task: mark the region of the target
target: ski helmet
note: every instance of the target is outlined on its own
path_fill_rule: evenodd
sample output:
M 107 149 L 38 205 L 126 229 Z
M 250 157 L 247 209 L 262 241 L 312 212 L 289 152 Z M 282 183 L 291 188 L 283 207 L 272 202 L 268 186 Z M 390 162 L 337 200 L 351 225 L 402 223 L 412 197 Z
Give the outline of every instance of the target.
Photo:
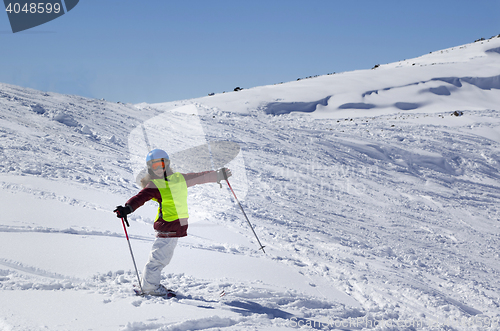
M 147 154 L 146 159 L 146 163 L 150 163 L 153 160 L 158 159 L 162 159 L 169 160 L 169 158 L 168 154 L 164 151 L 160 149 L 154 149 Z

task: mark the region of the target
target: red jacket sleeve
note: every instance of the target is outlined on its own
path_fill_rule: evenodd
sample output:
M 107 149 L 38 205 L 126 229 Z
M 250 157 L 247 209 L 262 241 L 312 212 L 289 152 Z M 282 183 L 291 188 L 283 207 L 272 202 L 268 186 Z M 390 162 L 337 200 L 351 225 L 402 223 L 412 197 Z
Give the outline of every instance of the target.
M 161 196 L 159 191 L 156 186 L 153 182 L 149 182 L 145 188 L 141 190 L 138 194 L 129 199 L 125 204 L 131 206 L 134 211 L 138 208 L 145 204 L 148 201 L 154 198 L 158 201 L 161 201 Z
M 217 182 L 217 172 L 215 171 L 204 171 L 206 172 L 182 174 L 184 177 L 186 181 L 187 187 L 190 187 L 195 185 L 209 183 L 213 182 Z

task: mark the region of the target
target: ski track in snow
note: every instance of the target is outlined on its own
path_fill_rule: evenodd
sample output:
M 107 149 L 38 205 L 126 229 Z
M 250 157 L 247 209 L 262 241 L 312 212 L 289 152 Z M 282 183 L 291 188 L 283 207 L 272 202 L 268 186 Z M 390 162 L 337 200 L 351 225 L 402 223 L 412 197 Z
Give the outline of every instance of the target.
M 452 289 L 456 282 L 479 289 L 492 287 L 492 278 L 483 283 L 479 281 L 489 274 L 498 274 L 498 268 L 487 265 L 488 257 L 495 259 L 498 242 L 498 210 L 495 204 L 498 193 L 498 182 L 484 183 L 483 178 L 498 179 L 498 170 L 490 164 L 498 159 L 498 144 L 488 139 L 475 138 L 473 143 L 494 147 L 488 151 L 471 149 L 471 136 L 457 132 L 446 132 L 445 136 L 453 148 L 435 142 L 443 136 L 441 131 L 421 125 L 404 125 L 404 133 L 400 127 L 387 131 L 387 122 L 397 123 L 397 118 L 383 117 L 357 120 L 347 125 L 340 125 L 333 121 L 320 123 L 300 118 L 279 127 L 281 119 L 258 121 L 260 141 L 281 140 L 292 125 L 294 134 L 302 139 L 291 143 L 294 147 L 293 156 L 281 152 L 282 144 L 274 144 L 278 149 L 264 148 L 259 154 L 264 161 L 247 158 L 248 169 L 258 169 L 256 184 L 247 200 L 252 201 L 252 195 L 264 195 L 269 201 L 288 206 L 280 216 L 252 205 L 252 217 L 266 224 L 259 229 L 273 238 L 270 242 L 281 242 L 288 250 L 298 252 L 292 263 L 306 266 L 325 277 L 333 278 L 337 286 L 341 286 L 366 305 L 383 306 L 397 305 L 386 295 L 378 297 L 367 295 L 376 287 L 382 288 L 386 274 L 369 263 L 374 259 L 385 268 L 396 271 L 424 283 L 428 282 L 428 277 L 442 278 L 440 286 Z M 425 305 L 433 305 L 435 300 L 440 300 L 445 309 L 462 309 L 466 306 L 431 289 L 413 285 L 410 280 L 410 288 L 419 292 L 416 296 Z M 493 235 L 464 221 L 456 222 L 461 211 L 472 210 L 477 217 L 496 229 Z M 322 150 L 314 145 L 329 145 L 328 155 L 334 157 L 331 166 L 309 152 Z M 323 183 L 331 183 L 330 176 L 340 179 L 336 172 L 345 177 L 344 190 L 333 187 L 322 187 Z M 282 168 L 282 177 L 272 182 L 273 175 L 266 174 L 265 166 L 271 169 Z M 391 148 L 390 141 L 409 142 L 406 150 Z M 474 256 L 482 255 L 485 259 L 470 260 L 470 251 L 462 250 L 462 246 L 475 250 Z M 415 148 L 436 154 L 431 156 L 410 152 Z M 381 184 L 394 186 L 396 192 L 381 190 Z M 341 247 L 347 247 L 355 255 L 348 258 L 343 257 L 345 250 Z M 250 120 L 240 127 L 252 131 Z M 285 224 L 291 231 L 283 232 L 277 229 Z M 484 300 L 494 302 L 498 300 L 486 295 Z M 418 118 L 426 114 L 413 114 L 406 117 Z M 423 295 L 429 297 L 429 303 L 421 299 Z M 382 284 L 372 285 L 377 277 Z M 310 214 L 302 213 L 304 209 L 315 212 Z M 490 111 L 490 115 L 497 118 L 497 112 Z M 465 308 L 466 313 L 479 311 Z M 293 137 L 286 137 L 285 141 L 293 141 Z M 266 152 L 275 157 L 265 157 Z M 358 143 L 347 142 L 350 138 Z M 334 227 L 323 226 L 334 223 Z M 415 274 L 410 270 L 419 269 Z M 459 175 L 467 172 L 467 177 Z M 419 182 L 425 185 L 412 185 Z
M 135 322 L 129 323 L 121 330 L 141 330 L 150 329 L 173 330 L 187 330 L 223 327 L 251 325 L 253 320 L 261 320 L 266 324 L 278 326 L 286 325 L 291 317 L 298 321 L 307 321 L 307 318 L 296 316 L 308 316 L 314 311 L 315 318 L 322 318 L 325 325 L 332 313 L 346 317 L 354 316 L 358 317 L 361 313 L 356 310 L 345 309 L 345 306 L 318 299 L 313 299 L 293 291 L 285 292 L 277 292 L 265 287 L 259 287 L 259 281 L 254 284 L 195 279 L 186 275 L 172 274 L 164 275 L 163 282 L 170 282 L 176 284 L 172 289 L 179 293 L 178 298 L 168 299 L 153 296 L 137 297 L 132 290 L 132 284 L 136 282 L 135 274 L 121 270 L 96 275 L 90 278 L 82 280 L 68 278 L 64 276 L 6 261 L 0 261 L 1 265 L 11 270 L 0 269 L 0 291 L 84 291 L 90 294 L 98 294 L 102 299 L 102 304 L 107 305 L 119 302 L 125 302 L 132 307 L 147 307 L 151 305 L 164 305 L 167 311 L 169 306 L 186 305 L 209 311 L 223 310 L 236 313 L 237 318 L 222 318 L 217 316 L 174 323 L 156 322 L 147 323 L 143 322 Z M 222 290 L 227 294 L 221 297 Z
M 331 91 L 313 80 L 289 83 L 286 87 L 263 87 L 220 96 L 153 105 L 126 105 L 31 90 L 0 84 L 0 184 L 2 196 L 13 204 L 2 206 L 0 269 L 0 290 L 4 297 L 43 298 L 54 304 L 66 296 L 85 307 L 79 313 L 60 305 L 60 310 L 75 318 L 71 321 L 59 317 L 30 321 L 23 317 L 24 306 L 0 300 L 0 329 L 13 330 L 33 329 L 186 330 L 220 329 L 229 330 L 306 328 L 336 330 L 499 330 L 500 320 L 500 229 L 498 200 L 500 196 L 500 116 L 497 111 L 499 69 L 491 59 L 498 59 L 498 40 L 476 44 L 378 68 L 394 74 L 383 78 L 359 80 L 361 86 L 345 84 L 355 92 Z M 184 105 L 194 105 L 207 141 L 227 140 L 241 144 L 249 190 L 241 201 L 268 254 L 261 254 L 237 205 L 222 211 L 216 209 L 230 202 L 212 198 L 209 192 L 218 186 L 194 190 L 196 216 L 204 222 L 193 221 L 188 238 L 180 241 L 176 253 L 211 258 L 210 267 L 185 264 L 184 273 L 166 267 L 162 281 L 180 294 L 178 298 L 135 297 L 131 287 L 137 281 L 125 246 L 119 250 L 129 264 L 100 273 L 112 257 L 108 255 L 118 240 L 125 245 L 121 226 L 113 217 L 112 208 L 137 192 L 127 154 L 128 134 L 141 123 L 167 111 L 173 126 L 193 121 L 193 114 L 172 111 Z M 57 252 L 54 239 L 76 244 L 65 247 L 67 255 L 102 245 L 102 261 L 98 252 L 91 256 L 97 261 L 77 261 L 98 266 L 87 271 L 90 276 L 74 276 L 73 269 L 45 256 L 46 265 L 37 264 L 32 251 L 25 254 L 9 250 L 23 240 L 44 252 Z M 153 238 L 150 215 L 155 208 L 131 214 L 130 237 L 139 259 L 144 260 Z M 266 267 L 272 272 L 290 272 L 279 284 L 261 280 L 252 269 L 238 275 L 228 261 L 239 258 L 251 268 Z M 475 60 L 497 70 L 480 79 L 458 65 Z M 436 63 L 443 63 L 434 77 L 399 75 L 397 70 L 428 70 Z M 100 317 L 80 323 L 97 303 L 112 321 Z M 464 100 L 477 100 L 477 107 L 453 109 L 464 112 L 455 117 L 450 109 Z M 345 73 L 332 78 L 349 82 L 355 75 L 376 76 L 377 71 Z M 295 86 L 304 88 L 312 86 L 297 98 Z M 56 313 L 40 306 L 42 316 Z M 471 54 L 466 61 L 452 54 Z M 329 119 L 324 116 L 326 109 L 333 112 Z M 292 283 L 299 279 L 307 284 Z

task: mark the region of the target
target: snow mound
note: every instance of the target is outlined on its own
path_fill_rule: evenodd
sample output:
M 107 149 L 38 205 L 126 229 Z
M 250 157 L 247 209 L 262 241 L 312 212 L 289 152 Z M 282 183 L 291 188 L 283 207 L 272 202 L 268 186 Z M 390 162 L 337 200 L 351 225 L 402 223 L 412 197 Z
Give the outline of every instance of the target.
M 75 127 L 79 125 L 79 123 L 70 115 L 63 112 L 59 112 L 61 113 L 56 114 L 53 119 L 58 122 L 67 126 L 71 127 Z
M 500 89 L 500 74 L 499 76 L 487 77 L 466 77 L 460 78 L 456 77 L 440 78 L 435 78 L 432 80 L 442 81 L 450 84 L 454 86 L 459 88 L 463 86 L 463 83 L 467 83 L 475 86 L 483 90 Z
M 297 112 L 310 113 L 315 111 L 319 105 L 326 106 L 328 105 L 328 100 L 332 97 L 330 96 L 325 98 L 317 101 L 309 102 L 292 102 L 288 103 L 284 102 L 275 102 L 269 103 L 263 107 L 264 112 L 267 114 L 277 115 L 288 114 L 292 112 Z
M 41 105 L 37 104 L 33 104 L 29 106 L 31 110 L 32 111 L 37 114 L 41 115 L 45 113 L 46 111 Z

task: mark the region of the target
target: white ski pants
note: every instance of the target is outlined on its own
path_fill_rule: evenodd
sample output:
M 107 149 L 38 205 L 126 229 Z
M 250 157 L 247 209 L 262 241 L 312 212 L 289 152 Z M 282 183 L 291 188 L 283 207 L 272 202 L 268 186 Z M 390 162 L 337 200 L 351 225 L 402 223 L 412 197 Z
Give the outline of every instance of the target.
M 169 264 L 173 256 L 174 250 L 177 244 L 178 238 L 156 238 L 153 244 L 149 257 L 149 259 L 144 268 L 143 272 L 141 285 L 144 292 L 148 292 L 156 290 L 160 284 L 161 278 L 161 273 L 164 267 Z

